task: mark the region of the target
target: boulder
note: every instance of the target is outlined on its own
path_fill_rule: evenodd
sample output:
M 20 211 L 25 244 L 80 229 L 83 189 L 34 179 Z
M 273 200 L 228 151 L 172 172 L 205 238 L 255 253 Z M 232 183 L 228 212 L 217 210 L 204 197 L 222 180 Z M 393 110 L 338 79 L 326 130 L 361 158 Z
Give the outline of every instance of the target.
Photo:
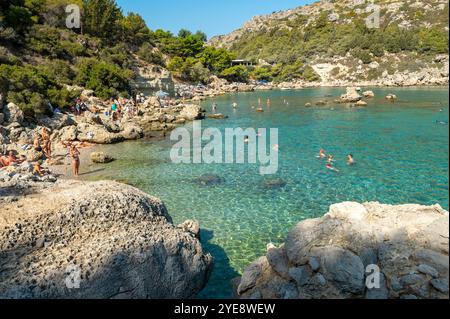
M 323 106 L 327 105 L 327 102 L 322 100 L 318 101 L 314 104 L 317 106 Z
M 191 104 L 187 105 L 185 105 L 179 115 L 179 117 L 183 118 L 188 121 L 198 120 L 204 118 L 204 113 L 201 107 L 197 105 Z
M 347 89 L 346 94 L 342 95 L 340 99 L 342 103 L 355 103 L 361 100 L 362 96 L 359 93 L 357 89 L 358 88 L 350 87 L 348 88 Z
M 356 103 L 355 105 L 360 107 L 364 107 L 368 105 L 368 103 L 364 101 L 361 100 L 357 102 Z
M 136 140 L 144 137 L 144 132 L 142 128 L 138 125 L 132 122 L 128 122 L 122 125 L 123 129 L 120 133 L 121 136 L 126 140 Z
M 52 139 L 62 141 L 74 141 L 77 139 L 78 131 L 77 126 L 73 125 L 74 126 L 68 126 L 64 127 L 58 131 L 55 131 L 52 136 Z
M 92 152 L 90 156 L 91 160 L 93 163 L 102 164 L 109 163 L 115 160 L 113 157 L 109 155 L 102 152 Z
M 4 108 L 3 110 L 4 116 L 4 121 L 7 123 L 11 123 L 18 122 L 16 123 L 22 124 L 24 120 L 24 115 L 22 111 L 16 104 L 12 103 L 8 103 Z
M 9 217 L 0 221 L 0 298 L 14 299 L 193 299 L 206 285 L 212 266 L 212 257 L 204 252 L 198 239 L 187 232 L 174 226 L 165 206 L 160 200 L 149 196 L 130 186 L 112 182 L 99 182 L 91 183 L 72 181 L 59 181 L 52 186 L 31 186 L 36 196 L 20 197 L 16 202 L 2 203 L 2 210 L 16 212 Z
M 38 125 L 46 127 L 52 130 L 59 130 L 67 126 L 75 125 L 76 124 L 74 120 L 69 116 L 65 114 L 60 113 L 56 113 L 51 117 L 43 117 L 38 120 Z
M 375 96 L 374 92 L 372 91 L 365 91 L 364 93 L 363 91 L 363 96 L 367 98 L 374 98 Z
M 198 221 L 192 220 L 188 220 L 183 223 L 177 226 L 177 228 L 182 229 L 184 232 L 192 234 L 194 237 L 200 240 L 200 225 Z
M 301 221 L 289 234 L 281 251 L 270 245 L 268 255 L 249 266 L 243 273 L 239 297 L 245 299 L 257 294 L 260 298 L 281 298 L 279 287 L 286 280 L 293 282 L 298 293 L 297 298 L 308 299 L 339 299 L 348 298 L 385 299 L 392 298 L 411 299 L 448 299 L 449 265 L 448 249 L 449 241 L 449 213 L 439 206 L 403 205 L 398 206 L 386 205 L 374 202 L 361 204 L 350 202 L 331 205 L 328 213 L 320 218 Z M 365 283 L 375 284 L 370 286 Z
M 397 99 L 397 96 L 394 94 L 390 94 L 386 96 L 386 99 L 389 100 L 393 101 Z
M 77 140 L 84 142 L 88 142 L 98 144 L 111 144 L 120 142 L 124 140 L 124 138 L 121 134 L 109 132 L 104 126 L 98 125 L 93 125 L 85 123 L 82 123 L 77 126 Z

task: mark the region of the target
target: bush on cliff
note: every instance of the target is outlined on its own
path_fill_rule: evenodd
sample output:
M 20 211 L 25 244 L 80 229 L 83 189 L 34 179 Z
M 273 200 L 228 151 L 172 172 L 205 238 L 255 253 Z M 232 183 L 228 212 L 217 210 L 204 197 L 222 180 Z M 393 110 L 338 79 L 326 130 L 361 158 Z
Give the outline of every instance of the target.
M 11 65 L 0 65 L 0 73 L 2 77 L 2 91 L 7 92 L 7 100 L 18 105 L 28 116 L 33 116 L 37 114 L 43 114 L 49 112 L 49 103 L 55 106 L 64 107 L 68 107 L 78 92 L 69 92 L 59 84 L 55 77 L 48 73 L 46 67 L 36 67 L 28 65 L 21 66 Z
M 92 58 L 81 59 L 77 65 L 78 73 L 77 77 L 75 79 L 75 83 L 89 89 L 93 90 L 98 97 L 105 99 L 115 96 L 120 93 L 125 91 L 128 89 L 129 81 L 132 77 L 131 71 L 122 69 L 114 64 L 109 64 L 103 61 L 98 61 Z

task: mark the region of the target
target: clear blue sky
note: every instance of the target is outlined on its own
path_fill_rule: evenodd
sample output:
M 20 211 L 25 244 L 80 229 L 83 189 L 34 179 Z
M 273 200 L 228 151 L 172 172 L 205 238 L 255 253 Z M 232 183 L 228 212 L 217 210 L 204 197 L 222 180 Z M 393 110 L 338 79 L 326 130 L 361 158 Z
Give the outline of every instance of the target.
M 313 0 L 116 0 L 125 13 L 131 11 L 139 13 L 146 21 L 149 27 L 154 30 L 159 28 L 177 33 L 179 29 L 184 28 L 188 29 L 192 31 L 202 30 L 210 37 L 215 35 L 226 34 L 238 28 L 246 21 L 255 15 L 268 14 L 276 11 L 294 8 L 303 5 L 314 2 Z

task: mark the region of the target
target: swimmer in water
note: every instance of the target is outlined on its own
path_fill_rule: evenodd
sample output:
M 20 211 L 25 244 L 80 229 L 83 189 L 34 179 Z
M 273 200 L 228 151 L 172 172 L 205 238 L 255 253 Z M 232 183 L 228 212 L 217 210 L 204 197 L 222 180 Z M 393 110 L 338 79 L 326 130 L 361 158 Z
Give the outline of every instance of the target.
M 249 136 L 245 136 L 244 141 L 245 144 L 248 144 L 250 141 Z
M 236 109 L 238 105 L 237 104 L 235 101 L 232 105 L 234 109 L 235 108 Z
M 333 166 L 332 164 L 328 163 L 326 164 L 326 168 L 330 170 L 335 172 L 339 172 L 339 170 L 334 167 Z
M 324 149 L 321 149 L 319 153 L 318 158 L 322 159 L 326 158 L 326 154 Z
M 334 156 L 332 155 L 328 155 L 328 161 L 327 159 L 328 164 L 332 164 L 334 161 L 335 163 Z
M 349 154 L 347 157 L 347 161 L 348 165 L 354 165 L 356 163 L 352 154 Z

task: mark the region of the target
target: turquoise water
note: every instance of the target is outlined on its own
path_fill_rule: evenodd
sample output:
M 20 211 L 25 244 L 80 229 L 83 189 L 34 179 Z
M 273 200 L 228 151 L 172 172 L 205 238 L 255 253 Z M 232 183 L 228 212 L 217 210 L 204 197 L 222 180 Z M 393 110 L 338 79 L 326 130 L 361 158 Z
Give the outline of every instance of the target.
M 201 165 L 171 164 L 169 154 L 172 143 L 168 139 L 159 141 L 141 141 L 101 147 L 119 160 L 106 166 L 83 167 L 93 172 L 84 176 L 89 179 L 113 179 L 126 181 L 163 200 L 176 224 L 188 219 L 198 219 L 202 225 L 202 244 L 215 258 L 215 268 L 210 281 L 199 297 L 212 298 L 231 297 L 229 280 L 239 275 L 254 259 L 264 254 L 267 243 L 281 244 L 291 227 L 303 219 L 324 215 L 331 204 L 344 201 L 378 201 L 390 204 L 416 203 L 425 204 L 439 204 L 449 209 L 449 127 L 435 122 L 449 120 L 448 88 L 373 89 L 377 97 L 370 101 L 367 108 L 354 108 L 332 104 L 320 107 L 304 108 L 305 103 L 326 99 L 331 101 L 343 93 L 342 89 L 323 88 L 294 91 L 277 91 L 235 94 L 222 96 L 215 99 L 221 112 L 229 116 L 227 120 L 204 120 L 203 127 L 279 128 L 279 170 L 276 176 L 259 176 L 258 165 Z M 315 158 L 321 147 L 334 155 L 339 173 L 328 171 L 324 162 Z M 194 180 L 204 174 L 216 174 L 225 179 L 223 185 L 200 187 Z M 264 187 L 264 181 L 270 178 L 281 178 L 287 183 L 284 188 L 270 189 Z M 357 162 L 357 166 L 349 167 L 345 164 L 345 155 L 353 153 Z M 396 94 L 400 99 L 395 103 L 386 102 L 383 97 L 390 93 Z M 251 106 L 257 106 L 259 97 L 263 101 L 265 113 L 257 113 Z M 206 101 L 203 106 L 210 111 L 212 101 Z M 238 110 L 231 109 L 232 102 L 238 102 Z M 271 98 L 271 107 L 265 105 L 266 98 Z

